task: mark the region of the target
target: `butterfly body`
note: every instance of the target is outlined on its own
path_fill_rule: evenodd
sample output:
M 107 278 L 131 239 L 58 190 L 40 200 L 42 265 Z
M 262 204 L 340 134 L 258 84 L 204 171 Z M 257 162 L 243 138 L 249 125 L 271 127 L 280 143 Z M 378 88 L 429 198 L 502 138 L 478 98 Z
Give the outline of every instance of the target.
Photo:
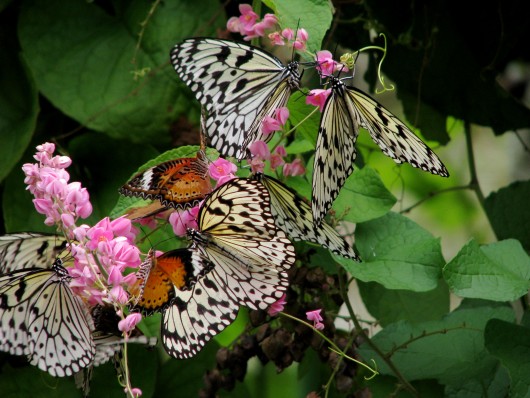
M 223 156 L 235 156 L 239 161 L 247 156 L 247 149 L 250 144 L 258 140 L 268 141 L 272 136 L 261 133 L 261 124 L 265 116 L 273 116 L 276 109 L 285 106 L 292 91 L 300 87 L 300 75 L 297 62 L 291 62 L 286 66 L 275 56 L 259 48 L 227 40 L 204 38 L 191 38 L 175 46 L 170 55 L 172 64 L 184 83 L 188 85 L 198 100 L 207 110 L 206 130 L 212 144 Z
M 338 195 L 347 178 L 352 172 L 356 154 L 355 144 L 360 127 L 366 129 L 385 154 L 391 158 L 397 163 L 407 162 L 413 166 L 437 175 L 446 177 L 449 175 L 446 168 L 434 152 L 426 145 L 400 120 L 375 100 L 360 90 L 346 85 L 340 78 L 333 76 L 328 76 L 331 87 L 331 92 L 326 101 L 322 113 L 316 148 L 313 173 L 313 187 L 312 210 L 315 222 L 319 224 Z

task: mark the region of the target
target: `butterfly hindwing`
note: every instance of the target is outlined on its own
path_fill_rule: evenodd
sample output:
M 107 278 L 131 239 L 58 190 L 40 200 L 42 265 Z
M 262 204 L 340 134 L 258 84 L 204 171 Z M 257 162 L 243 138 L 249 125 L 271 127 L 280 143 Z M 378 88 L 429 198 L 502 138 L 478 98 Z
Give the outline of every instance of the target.
M 349 112 L 348 104 L 341 90 L 332 90 L 326 101 L 321 117 L 320 125 L 315 152 L 312 187 L 312 211 L 315 222 L 319 225 L 339 193 L 347 178 L 352 172 L 356 154 L 355 143 L 358 135 L 359 119 Z
M 350 244 L 343 239 L 333 227 L 324 221 L 319 227 L 314 223 L 311 208 L 299 195 L 290 188 L 274 178 L 263 174 L 257 174 L 253 177 L 263 183 L 269 192 L 271 199 L 271 205 L 272 213 L 278 226 L 290 237 L 295 240 L 300 240 L 307 241 L 319 244 L 335 253 L 344 257 L 360 261 L 359 257 Z
M 172 356 L 179 359 L 192 357 L 197 354 L 210 339 L 223 330 L 234 321 L 239 310 L 239 303 L 230 293 L 214 268 L 213 264 L 208 263 L 205 259 L 200 258 L 198 252 L 189 252 L 186 248 L 168 252 L 174 255 L 193 253 L 193 262 L 203 267 L 197 276 L 196 280 L 187 288 L 177 293 L 170 306 L 165 309 L 163 314 L 162 337 L 163 344 L 167 352 Z
M 171 62 L 184 83 L 188 85 L 201 104 L 206 107 L 208 114 L 206 129 L 212 145 L 224 156 L 235 156 L 239 161 L 247 155 L 246 150 L 251 143 L 258 140 L 268 141 L 271 137 L 261 134 L 261 122 L 265 116 L 272 116 L 277 108 L 285 106 L 292 91 L 299 88 L 300 78 L 298 63 L 292 62 L 286 66 L 272 54 L 252 46 L 227 40 L 204 38 L 188 39 L 174 47 L 171 53 Z
M 30 363 L 51 374 L 60 377 L 72 375 L 91 363 L 95 354 L 95 346 L 91 336 L 92 324 L 88 311 L 78 297 L 74 295 L 68 284 L 70 279 L 66 270 L 58 261 L 49 269 L 32 269 L 17 271 L 0 277 L 0 342 L 2 350 L 15 354 L 28 354 Z M 18 338 L 7 342 L 10 336 Z

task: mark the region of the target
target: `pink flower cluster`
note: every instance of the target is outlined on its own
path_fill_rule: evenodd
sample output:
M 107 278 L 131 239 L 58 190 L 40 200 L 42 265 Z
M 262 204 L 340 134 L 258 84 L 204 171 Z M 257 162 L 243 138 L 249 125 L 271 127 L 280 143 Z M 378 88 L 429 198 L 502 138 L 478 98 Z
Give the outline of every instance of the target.
M 271 33 L 268 36 L 272 44 L 282 46 L 292 42 L 295 49 L 302 51 L 306 51 L 306 43 L 309 37 L 308 33 L 305 29 L 301 28 L 297 30 L 295 40 L 295 35 L 293 30 L 289 28 L 285 28 L 280 33 L 279 31 Z
M 250 166 L 253 173 L 263 173 L 265 165 L 265 161 L 270 161 L 270 165 L 273 170 L 280 166 L 283 166 L 283 176 L 293 176 L 302 175 L 306 172 L 303 166 L 302 160 L 297 158 L 292 163 L 286 163 L 284 159 L 287 154 L 285 148 L 281 146 L 276 147 L 274 153 L 271 153 L 267 145 L 264 141 L 255 141 L 248 147 L 252 155 L 252 159 L 250 162 Z
M 37 146 L 37 153 L 33 156 L 39 163 L 25 163 L 22 168 L 26 176 L 24 182 L 28 185 L 27 189 L 34 195 L 33 202 L 37 211 L 46 216 L 45 224 L 49 226 L 56 224 L 64 227 L 65 232 L 72 238 L 71 232 L 77 218 L 87 218 L 92 212 L 92 206 L 89 199 L 88 191 L 78 182 L 68 183 L 70 176 L 66 169 L 71 163 L 71 159 L 66 156 L 52 156 L 56 146 L 50 142 Z
M 325 89 L 312 89 L 314 90 L 310 90 L 309 95 L 306 96 L 306 104 L 317 106 L 319 107 L 320 112 L 322 112 L 327 99 L 331 92 L 331 89 L 323 90 Z
M 267 14 L 264 16 L 262 21 L 258 22 L 259 17 L 253 10 L 251 5 L 247 4 L 239 4 L 239 10 L 242 14 L 238 17 L 231 17 L 227 22 L 227 28 L 230 32 L 239 33 L 244 36 L 244 40 L 249 41 L 254 38 L 259 37 L 263 37 L 265 34 L 265 30 L 275 27 L 278 21 L 274 14 Z
M 251 5 L 247 4 L 239 4 L 239 10 L 241 14 L 239 17 L 231 17 L 227 22 L 227 28 L 230 32 L 242 34 L 244 40 L 249 41 L 255 37 L 265 37 L 265 31 L 275 28 L 278 24 L 278 18 L 273 14 L 267 13 L 260 22 L 259 17 L 253 10 Z M 296 39 L 293 29 L 288 28 L 278 31 L 267 34 L 273 45 L 282 46 L 292 42 L 293 47 L 298 50 L 305 51 L 308 38 L 308 32 L 304 29 L 298 29 L 296 33 Z
M 82 225 L 74 230 L 75 237 L 78 242 L 71 245 L 71 251 L 74 258 L 74 266 L 67 269 L 73 278 L 70 285 L 75 292 L 86 300 L 90 305 L 101 304 L 105 302 L 113 304 L 119 307 L 125 305 L 129 302 L 128 289 L 137 283 L 135 272 L 127 272 L 138 267 L 141 263 L 139 250 L 134 244 L 136 232 L 129 219 L 123 218 L 112 220 L 105 218 L 92 227 Z

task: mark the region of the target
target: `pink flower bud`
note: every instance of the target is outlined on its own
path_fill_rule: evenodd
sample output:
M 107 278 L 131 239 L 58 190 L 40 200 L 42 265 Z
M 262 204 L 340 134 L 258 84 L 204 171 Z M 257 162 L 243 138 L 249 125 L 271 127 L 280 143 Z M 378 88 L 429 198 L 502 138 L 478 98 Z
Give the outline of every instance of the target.
M 142 318 L 140 314 L 140 313 L 135 312 L 130 314 L 124 319 L 118 322 L 118 329 L 123 332 L 128 332 L 132 331 L 141 320 Z
M 322 89 L 314 89 L 310 91 L 309 95 L 306 96 L 306 103 L 311 105 L 318 106 L 320 111 L 321 112 L 322 112 L 327 99 L 331 92 L 331 89 L 324 90 Z
M 263 160 L 267 160 L 270 159 L 270 151 L 267 145 L 264 141 L 255 141 L 249 146 L 249 150 L 253 157 L 257 157 Z

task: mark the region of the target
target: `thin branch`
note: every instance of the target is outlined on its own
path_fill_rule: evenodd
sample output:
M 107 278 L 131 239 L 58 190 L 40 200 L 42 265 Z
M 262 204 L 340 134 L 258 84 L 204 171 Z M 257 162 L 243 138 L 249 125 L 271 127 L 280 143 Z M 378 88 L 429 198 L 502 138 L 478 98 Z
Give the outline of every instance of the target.
M 360 324 L 358 319 L 348 298 L 347 291 L 347 287 L 344 282 L 344 274 L 347 272 L 341 268 L 339 271 L 339 284 L 341 295 L 344 298 L 346 306 L 356 329 L 357 333 L 359 333 L 370 347 L 379 355 L 395 375 L 404 387 L 407 390 L 416 397 L 420 397 L 415 388 L 409 383 L 394 364 L 379 348 L 369 337 Z
M 458 186 L 442 189 L 438 191 L 434 191 L 427 193 L 427 195 L 412 205 L 400 211 L 401 215 L 409 212 L 418 206 L 430 199 L 440 194 L 453 191 L 472 189 L 472 188 L 469 184 L 462 186 Z

